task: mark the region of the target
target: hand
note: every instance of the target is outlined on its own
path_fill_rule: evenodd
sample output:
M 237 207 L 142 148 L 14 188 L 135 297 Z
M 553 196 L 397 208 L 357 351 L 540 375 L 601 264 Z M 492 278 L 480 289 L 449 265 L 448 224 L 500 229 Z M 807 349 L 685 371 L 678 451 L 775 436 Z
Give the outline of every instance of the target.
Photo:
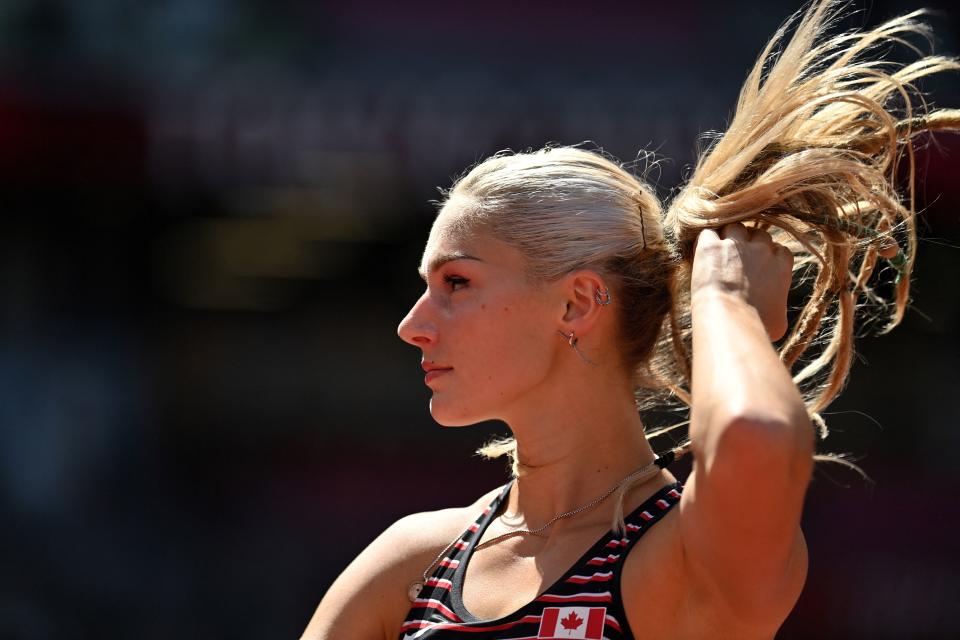
M 691 278 L 691 300 L 701 294 L 715 291 L 739 297 L 756 309 L 771 340 L 775 341 L 783 337 L 787 329 L 787 299 L 792 279 L 793 255 L 786 247 L 773 241 L 769 233 L 764 230 L 746 228 L 743 224 L 737 222 L 726 225 L 719 230 L 705 229 L 698 236 L 694 244 L 694 255 Z

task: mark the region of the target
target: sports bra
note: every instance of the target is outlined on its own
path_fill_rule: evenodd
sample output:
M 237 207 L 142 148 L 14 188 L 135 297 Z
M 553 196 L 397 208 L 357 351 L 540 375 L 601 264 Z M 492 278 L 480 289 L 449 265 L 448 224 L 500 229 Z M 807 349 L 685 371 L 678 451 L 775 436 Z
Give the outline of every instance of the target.
M 453 638 L 520 640 L 584 638 L 602 640 L 625 640 L 634 638 L 627 622 L 620 590 L 620 575 L 627 555 L 642 535 L 661 519 L 681 499 L 682 485 L 678 482 L 664 486 L 625 517 L 626 535 L 622 537 L 611 530 L 597 541 L 566 573 L 534 600 L 509 615 L 491 620 L 481 620 L 473 616 L 462 603 L 462 587 L 467 564 L 476 544 L 492 521 L 513 483 L 512 479 L 451 547 L 425 583 L 400 629 L 399 640 L 447 640 Z

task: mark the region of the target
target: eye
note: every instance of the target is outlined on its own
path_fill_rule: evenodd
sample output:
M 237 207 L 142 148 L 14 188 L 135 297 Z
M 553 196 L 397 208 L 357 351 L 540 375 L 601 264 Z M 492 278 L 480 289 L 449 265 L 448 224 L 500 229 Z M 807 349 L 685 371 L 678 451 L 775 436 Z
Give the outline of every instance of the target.
M 470 280 L 457 276 L 448 274 L 444 275 L 443 279 L 446 284 L 450 285 L 452 291 L 456 291 L 460 287 L 466 286 Z

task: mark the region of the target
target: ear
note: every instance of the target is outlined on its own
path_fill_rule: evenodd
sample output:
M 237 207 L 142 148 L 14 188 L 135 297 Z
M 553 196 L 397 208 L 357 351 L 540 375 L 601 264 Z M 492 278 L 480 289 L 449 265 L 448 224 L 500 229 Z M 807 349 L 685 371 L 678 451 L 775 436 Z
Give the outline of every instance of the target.
M 579 336 L 586 335 L 595 324 L 601 315 L 602 305 L 597 302 L 597 291 L 607 292 L 608 288 L 603 279 L 597 272 L 590 270 L 578 270 L 566 275 L 560 283 L 565 305 L 560 328 L 566 333 L 573 331 Z

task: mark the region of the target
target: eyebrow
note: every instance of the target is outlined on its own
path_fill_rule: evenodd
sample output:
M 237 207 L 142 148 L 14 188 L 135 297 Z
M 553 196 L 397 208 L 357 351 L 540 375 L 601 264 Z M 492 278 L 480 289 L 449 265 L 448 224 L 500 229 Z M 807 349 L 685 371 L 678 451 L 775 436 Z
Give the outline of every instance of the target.
M 422 279 L 427 280 L 428 275 L 447 263 L 452 261 L 461 260 L 473 260 L 483 262 L 483 260 L 479 258 L 463 252 L 450 252 L 452 253 L 442 254 L 433 258 L 429 263 L 426 271 L 421 267 L 417 269 Z

